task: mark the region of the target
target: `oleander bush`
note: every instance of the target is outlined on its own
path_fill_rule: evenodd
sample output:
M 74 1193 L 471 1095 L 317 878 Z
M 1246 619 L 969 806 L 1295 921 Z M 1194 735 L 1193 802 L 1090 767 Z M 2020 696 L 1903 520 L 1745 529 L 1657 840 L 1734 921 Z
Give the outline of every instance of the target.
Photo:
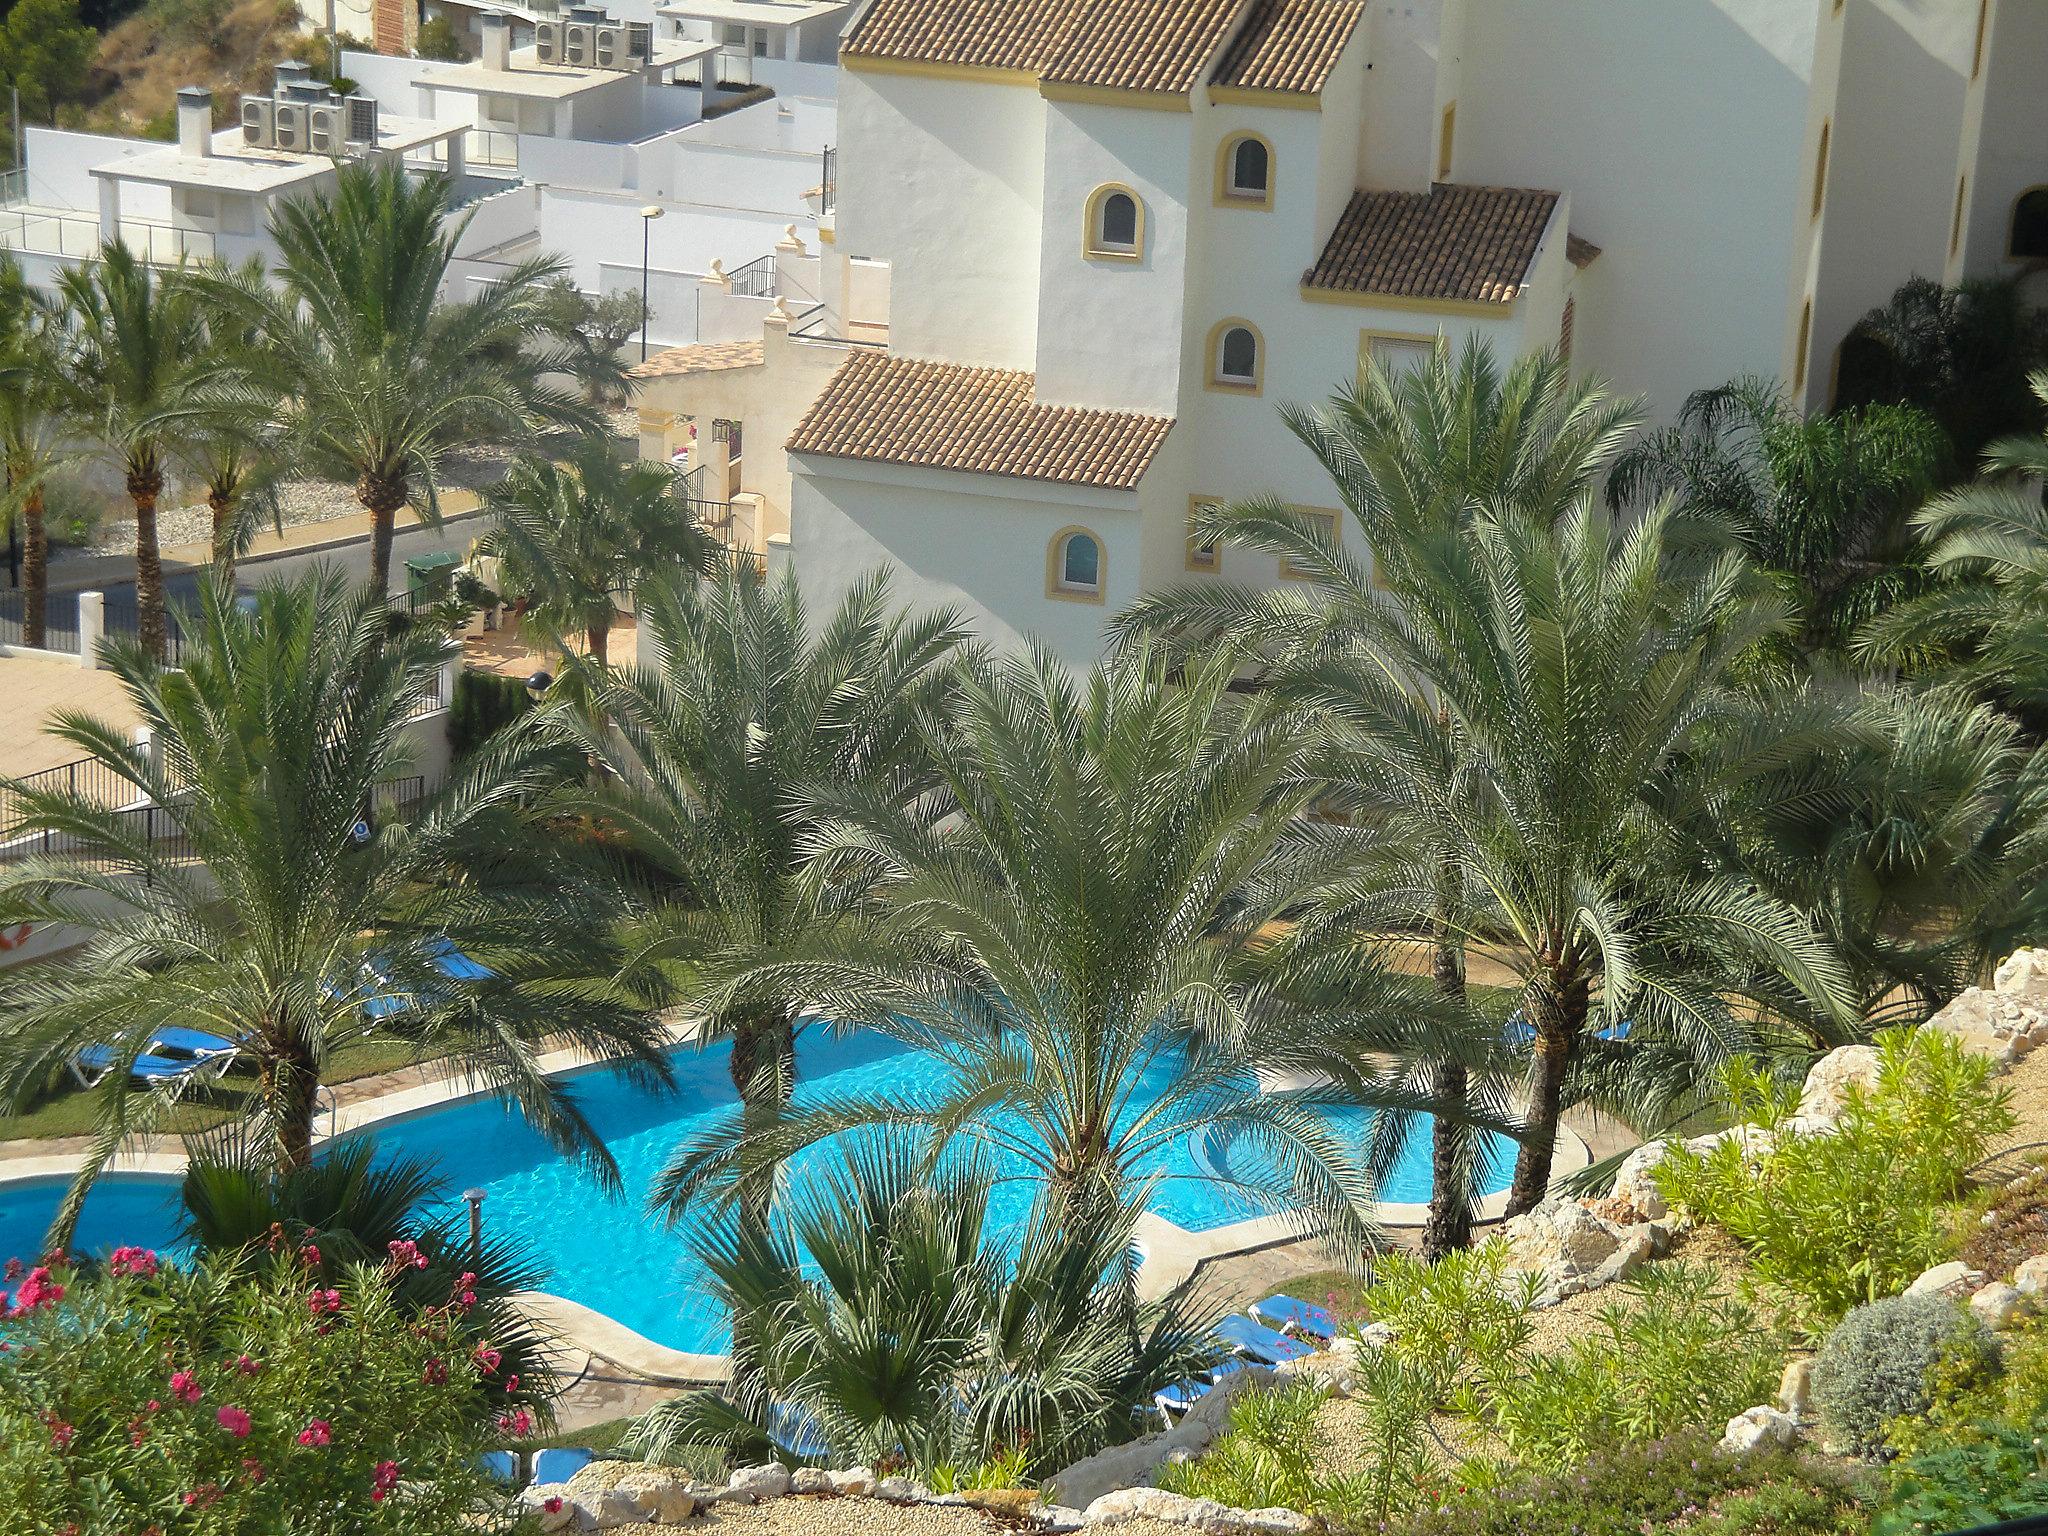
M 461 1297 L 426 1315 L 394 1302 L 393 1280 L 408 1260 L 395 1253 L 383 1266 L 358 1265 L 326 1284 L 290 1249 L 253 1262 L 210 1261 L 177 1269 L 143 1250 L 122 1248 L 101 1268 L 72 1267 L 59 1257 L 16 1276 L 0 1352 L 0 1505 L 41 1533 L 175 1532 L 179 1536 L 454 1536 L 510 1529 L 506 1496 L 479 1470 L 477 1454 L 530 1426 L 494 1351 L 461 1331 Z
M 1878 1083 L 1869 1093 L 1853 1087 L 1841 1116 L 1826 1134 L 1808 1134 L 1794 1125 L 1799 1089 L 1773 1080 L 1751 1063 L 1733 1063 L 1722 1085 L 1731 1123 L 1757 1124 L 1769 1133 L 1767 1148 L 1754 1152 L 1732 1137 L 1703 1155 L 1675 1147 L 1652 1173 L 1667 1201 L 1682 1214 L 1722 1226 L 1742 1244 L 1758 1277 L 1795 1297 L 1811 1323 L 1824 1324 L 1856 1305 L 1896 1292 L 1948 1252 L 1946 1208 L 1961 1192 L 1966 1171 L 1981 1159 L 1992 1138 L 2014 1125 L 2008 1093 L 1993 1081 L 1991 1063 L 1940 1030 L 1895 1028 L 1874 1037 L 1879 1053 Z
M 1855 1308 L 1827 1335 L 1814 1361 L 1812 1384 L 1813 1401 L 1833 1441 L 1861 1455 L 1880 1456 L 1888 1453 L 1887 1429 L 1893 1420 L 1927 1413 L 1934 1401 L 1934 1375 L 1938 1369 L 1953 1381 L 1967 1382 L 1987 1373 L 1995 1363 L 1995 1348 L 1961 1306 L 1943 1295 L 1925 1294 L 1891 1297 Z

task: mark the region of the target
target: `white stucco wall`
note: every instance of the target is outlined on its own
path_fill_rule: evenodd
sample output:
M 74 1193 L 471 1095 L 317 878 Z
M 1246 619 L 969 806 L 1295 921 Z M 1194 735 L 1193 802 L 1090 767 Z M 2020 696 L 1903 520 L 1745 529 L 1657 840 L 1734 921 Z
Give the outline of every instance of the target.
M 1575 229 L 1605 252 L 1579 280 L 1574 360 L 1629 393 L 1647 393 L 1656 417 L 1670 418 L 1689 391 L 1747 372 L 1778 373 L 1797 280 L 1794 235 L 1805 215 L 1804 140 L 1817 15 L 1826 0 L 1568 0 L 1489 0 L 1472 8 L 1461 50 L 1455 176 L 1458 181 L 1570 190 Z
M 1446 0 L 1413 0 L 1409 3 L 1370 5 L 1357 39 L 1368 51 L 1370 66 L 1363 102 L 1365 115 L 1361 141 L 1365 182 L 1379 189 L 1424 191 L 1432 177 L 1440 43 Z
M 841 81 L 838 245 L 848 256 L 888 261 L 893 267 L 891 346 L 903 355 L 943 358 L 1022 370 L 1035 367 L 1047 105 L 1034 88 L 846 71 Z
M 97 179 L 90 174 L 93 168 L 142 155 L 161 152 L 162 142 L 74 132 L 30 125 L 24 129 L 28 203 L 44 207 L 71 208 L 97 217 L 100 205 Z M 121 193 L 123 218 L 169 221 L 172 212 L 168 188 L 128 182 Z
M 1972 87 L 1958 166 L 1953 173 L 1970 175 L 1962 239 L 1949 278 L 2005 275 L 2022 268 L 2006 258 L 2015 201 L 2023 191 L 2048 184 L 2048 90 L 2042 78 L 2048 59 L 2048 6 L 2029 0 L 1991 0 L 1982 74 Z
M 1101 652 L 1103 625 L 1138 592 L 1140 520 L 1136 495 L 810 456 L 794 456 L 790 554 L 815 619 L 822 620 L 854 581 L 879 565 L 894 568 L 894 598 L 912 609 L 955 606 L 981 639 L 1001 648 L 1014 647 L 1036 634 L 1076 668 L 1087 668 Z M 1047 548 L 1056 535 L 1068 527 L 1085 527 L 1103 540 L 1107 562 L 1104 603 L 1050 599 L 1045 592 Z

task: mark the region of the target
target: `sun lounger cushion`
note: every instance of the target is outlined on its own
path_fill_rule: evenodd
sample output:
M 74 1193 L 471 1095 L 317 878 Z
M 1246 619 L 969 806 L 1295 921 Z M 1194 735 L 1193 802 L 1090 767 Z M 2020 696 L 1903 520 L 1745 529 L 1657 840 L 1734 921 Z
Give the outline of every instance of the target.
M 1283 1331 L 1309 1335 L 1322 1340 L 1329 1340 L 1335 1336 L 1336 1325 L 1328 1310 L 1286 1295 L 1275 1295 L 1253 1305 L 1250 1309 L 1251 1315 L 1260 1322 Z
M 1302 1358 L 1313 1352 L 1309 1346 L 1245 1317 L 1233 1315 L 1222 1320 L 1214 1329 L 1215 1335 L 1233 1350 L 1268 1364 L 1277 1364 Z

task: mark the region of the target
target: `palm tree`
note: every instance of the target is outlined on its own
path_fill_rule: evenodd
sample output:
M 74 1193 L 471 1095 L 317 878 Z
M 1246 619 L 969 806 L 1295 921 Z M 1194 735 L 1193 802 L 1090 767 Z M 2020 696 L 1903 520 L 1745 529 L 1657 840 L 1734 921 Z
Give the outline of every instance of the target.
M 859 892 L 806 878 L 807 796 L 835 787 L 864 786 L 883 802 L 903 804 L 929 787 L 932 770 L 915 724 L 923 713 L 943 708 L 962 631 L 950 613 L 910 616 L 893 610 L 885 578 L 864 580 L 815 631 L 792 574 L 767 584 L 735 562 L 700 580 L 670 572 L 641 587 L 642 662 L 632 670 L 576 666 L 592 710 L 577 731 L 577 744 L 607 770 L 599 789 L 564 791 L 552 802 L 558 811 L 592 817 L 621 843 L 646 884 L 649 910 L 628 938 L 634 977 L 656 989 L 682 987 L 685 1000 L 710 1009 L 714 1034 L 732 1040 L 731 1076 L 736 1090 L 757 1115 L 787 1100 L 793 1084 L 798 997 L 771 982 L 709 988 L 704 979 L 751 971 L 767 955 L 840 922 Z
M 1199 583 L 1139 601 L 1119 622 L 1124 634 L 1228 634 L 1255 654 L 1283 694 L 1307 710 L 1344 709 L 1344 694 L 1328 698 L 1288 677 L 1289 668 L 1370 646 L 1388 604 L 1426 600 L 1433 549 L 1485 516 L 1514 515 L 1545 524 L 1565 514 L 1612 462 L 1640 418 L 1637 403 L 1611 399 L 1596 379 L 1573 382 L 1559 358 L 1532 354 L 1502 371 L 1490 351 L 1473 342 L 1456 354 L 1439 348 L 1428 364 L 1397 379 L 1376 367 L 1324 411 L 1284 410 L 1290 426 L 1331 475 L 1371 557 L 1370 572 L 1320 540 L 1278 501 L 1258 501 L 1217 509 L 1207 530 L 1238 544 L 1282 553 L 1293 569 L 1315 572 L 1314 585 L 1258 590 Z M 1323 767 L 1336 798 L 1369 821 L 1383 846 L 1407 848 L 1377 915 L 1430 937 L 1430 971 L 1447 1005 L 1466 1002 L 1466 911 L 1474 895 L 1464 858 L 1464 810 L 1480 779 L 1475 766 L 1459 758 L 1447 718 L 1397 780 L 1371 770 L 1370 758 L 1338 750 Z M 1448 1059 L 1422 1063 L 1417 1086 L 1432 1092 L 1447 1112 L 1435 1116 L 1432 1135 L 1433 1190 L 1423 1249 L 1434 1258 L 1470 1241 L 1472 1187 L 1485 1168 L 1471 1124 L 1458 1110 L 1475 1086 L 1465 1065 Z M 1410 861 L 1435 868 L 1423 886 L 1406 885 Z
M 136 518 L 138 638 L 144 653 L 161 662 L 167 638 L 162 571 L 157 530 L 157 507 L 182 426 L 195 415 L 213 368 L 204 348 L 202 313 L 191 277 L 181 270 L 157 272 L 119 241 L 104 246 L 98 262 L 64 268 L 57 286 L 72 333 L 71 350 L 59 377 L 62 400 L 73 424 L 123 475 Z
M 342 165 L 330 190 L 284 203 L 270 227 L 281 254 L 274 286 L 246 273 L 210 272 L 199 279 L 213 301 L 262 338 L 237 376 L 228 402 L 244 419 L 277 423 L 285 459 L 301 472 L 350 482 L 372 521 L 372 583 L 387 588 L 397 509 L 413 500 L 429 521 L 439 519 L 438 476 L 443 459 L 456 448 L 488 442 L 521 442 L 551 426 L 595 431 L 598 421 L 573 395 L 546 381 L 573 360 L 546 327 L 546 284 L 563 270 L 557 259 L 536 257 L 516 264 L 473 299 L 439 303 L 467 218 L 449 219 L 447 184 L 439 177 L 411 178 L 394 159 Z
M 86 935 L 76 958 L 40 967 L 11 987 L 0 1023 L 0 1101 L 15 1105 L 51 1086 L 84 1047 L 111 1047 L 115 1067 L 94 1087 L 95 1138 L 65 1219 L 129 1130 L 147 1127 L 166 1099 L 130 1091 L 130 1068 L 160 1028 L 185 1025 L 230 1039 L 256 1074 L 247 1109 L 271 1163 L 284 1170 L 309 1163 L 321 1076 L 338 1051 L 366 1040 L 399 1040 L 423 1055 L 450 1056 L 562 1148 L 579 1150 L 602 1172 L 612 1166 L 567 1088 L 539 1071 L 542 1042 L 616 1055 L 640 1081 L 668 1079 L 659 1030 L 601 978 L 614 969 L 605 908 L 519 812 L 556 780 L 560 755 L 517 733 L 460 767 L 409 815 L 393 814 L 419 788 L 405 727 L 444 661 L 443 643 L 416 630 L 389 636 L 378 596 L 324 569 L 294 585 L 268 585 L 247 614 L 224 584 L 209 584 L 182 672 L 159 673 L 136 647 L 113 647 L 109 660 L 153 742 L 139 750 L 127 732 L 78 713 L 59 717 L 54 733 L 91 757 L 116 791 L 106 797 L 12 786 L 25 828 L 52 833 L 63 851 L 13 864 L 0 874 L 0 909 L 8 922 L 68 923 Z M 449 944 L 489 969 L 488 977 L 454 985 L 442 967 Z M 105 801 L 167 808 L 120 811 Z
M 719 547 L 694 521 L 667 468 L 642 461 L 621 462 L 609 440 L 586 436 L 564 466 L 540 459 L 523 459 L 484 499 L 499 520 L 482 542 L 482 551 L 503 559 L 505 585 L 534 599 L 526 617 L 555 637 L 582 633 L 590 656 L 599 664 L 608 662 L 608 638 L 616 616 L 613 596 L 670 567 L 700 572 L 709 566 Z
M 1873 623 L 1860 642 L 1864 655 L 1897 662 L 1931 662 L 1955 681 L 2032 712 L 2048 709 L 2048 511 L 2039 486 L 2048 469 L 2048 436 L 2006 438 L 1987 449 L 1983 476 L 1936 499 L 1915 517 L 1915 527 L 1928 543 L 1927 564 L 1942 582 L 1929 593 Z M 2048 410 L 2048 370 L 2033 375 L 2032 389 Z
M 0 466 L 5 470 L 8 523 L 19 522 L 23 536 L 21 644 L 35 649 L 44 645 L 48 570 L 48 541 L 44 489 L 50 473 L 65 457 L 59 383 L 65 365 L 62 320 L 31 290 L 11 256 L 0 256 Z
M 1729 528 L 1764 570 L 1781 575 L 1785 592 L 1801 609 L 1797 640 L 1806 652 L 1842 652 L 1856 626 L 1927 586 L 1910 525 L 1911 514 L 1937 482 L 1948 448 L 1935 421 L 1910 405 L 1869 405 L 1806 418 L 1789 406 L 1775 382 L 1747 376 L 1688 397 L 1676 424 L 1637 443 L 1620 457 L 1608 488 L 1609 504 L 1618 507 L 1676 496 L 1689 513 Z
M 253 539 L 261 512 L 268 510 L 274 523 L 280 519 L 275 492 L 280 469 L 275 420 L 239 408 L 233 380 L 251 366 L 253 353 L 262 346 L 262 337 L 239 310 L 215 304 L 204 309 L 205 352 L 226 384 L 217 405 L 188 421 L 178 456 L 202 486 L 210 512 L 210 562 L 221 578 L 232 582 L 235 564 Z M 252 261 L 245 273 L 246 281 L 261 282 L 261 264 Z
M 877 1137 L 842 1150 L 835 1163 L 808 1175 L 801 1194 L 768 1225 L 724 1224 L 699 1229 L 697 1251 L 734 1323 L 734 1390 L 675 1398 L 638 1421 L 636 1443 L 658 1457 L 679 1446 L 717 1444 L 752 1455 L 775 1455 L 778 1441 L 821 1453 L 827 1465 L 870 1464 L 902 1456 L 917 1475 L 970 1470 L 1000 1456 L 1017 1456 L 1028 1470 L 1049 1471 L 1133 1434 L 1131 1404 L 1217 1360 L 1188 1280 L 1159 1298 L 1139 1301 L 1132 1287 L 1132 1243 L 1140 1206 L 1117 1207 L 1081 1227 L 1041 1200 L 1021 1234 L 989 1218 L 994 1171 L 984 1159 L 962 1156 L 933 1171 L 902 1138 Z
M 973 668 L 962 682 L 957 720 L 925 723 L 939 785 L 914 808 L 863 787 L 813 789 L 809 800 L 826 819 L 814 837 L 817 882 L 873 889 L 872 902 L 828 930 L 800 933 L 765 970 L 831 1019 L 889 1034 L 934 1058 L 922 1088 L 887 1100 L 831 1098 L 759 1127 L 716 1125 L 675 1154 L 655 1190 L 671 1211 L 732 1180 L 741 1191 L 799 1148 L 859 1126 L 886 1125 L 916 1134 L 934 1159 L 959 1140 L 983 1144 L 1029 1169 L 1077 1223 L 1136 1199 L 1162 1156 L 1194 1139 L 1225 1147 L 1246 1195 L 1357 1252 L 1370 1234 L 1360 1210 L 1382 1159 L 1348 1145 L 1323 1113 L 1336 1103 L 1383 1107 L 1381 1142 L 1416 1104 L 1375 1061 L 1412 1052 L 1436 1024 L 1423 987 L 1381 970 L 1349 994 L 1340 1013 L 1290 999 L 1295 956 L 1271 960 L 1275 923 L 1349 855 L 1349 837 L 1305 828 L 1300 816 L 1316 792 L 1304 769 L 1305 736 L 1285 715 L 1232 693 L 1229 657 L 1187 664 L 1169 681 L 1143 652 L 1075 680 L 1057 657 L 1040 650 Z M 759 982 L 749 968 L 725 982 L 736 991 Z

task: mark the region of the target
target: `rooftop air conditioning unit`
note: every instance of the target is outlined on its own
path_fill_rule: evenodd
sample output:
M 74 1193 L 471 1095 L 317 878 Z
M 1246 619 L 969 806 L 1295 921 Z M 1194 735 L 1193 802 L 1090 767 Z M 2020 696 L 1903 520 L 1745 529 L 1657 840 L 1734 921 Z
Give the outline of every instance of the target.
M 608 23 L 592 27 L 594 50 L 593 61 L 599 68 L 609 70 L 624 67 L 625 37 L 622 27 Z
M 544 65 L 560 65 L 563 61 L 563 49 L 562 32 L 564 24 L 558 21 L 542 19 L 535 22 L 536 53 L 538 62 Z
M 240 104 L 242 141 L 245 146 L 253 148 L 272 149 L 276 148 L 275 105 L 270 97 L 244 96 Z
M 302 103 L 279 101 L 274 106 L 275 145 L 279 150 L 295 153 L 307 153 L 310 140 L 306 106 Z
M 594 54 L 594 43 L 593 28 L 589 22 L 570 22 L 563 26 L 563 62 L 571 66 L 585 66 L 591 62 Z
M 653 50 L 654 28 L 650 21 L 628 21 L 625 25 L 626 41 L 625 54 L 629 63 L 645 65 L 651 62 Z
M 309 105 L 307 111 L 309 139 L 312 153 L 337 157 L 345 152 L 346 111 L 337 103 Z
M 375 145 L 378 138 L 378 103 L 374 97 L 358 93 L 346 98 L 345 105 L 347 117 L 346 139 L 351 145 Z

